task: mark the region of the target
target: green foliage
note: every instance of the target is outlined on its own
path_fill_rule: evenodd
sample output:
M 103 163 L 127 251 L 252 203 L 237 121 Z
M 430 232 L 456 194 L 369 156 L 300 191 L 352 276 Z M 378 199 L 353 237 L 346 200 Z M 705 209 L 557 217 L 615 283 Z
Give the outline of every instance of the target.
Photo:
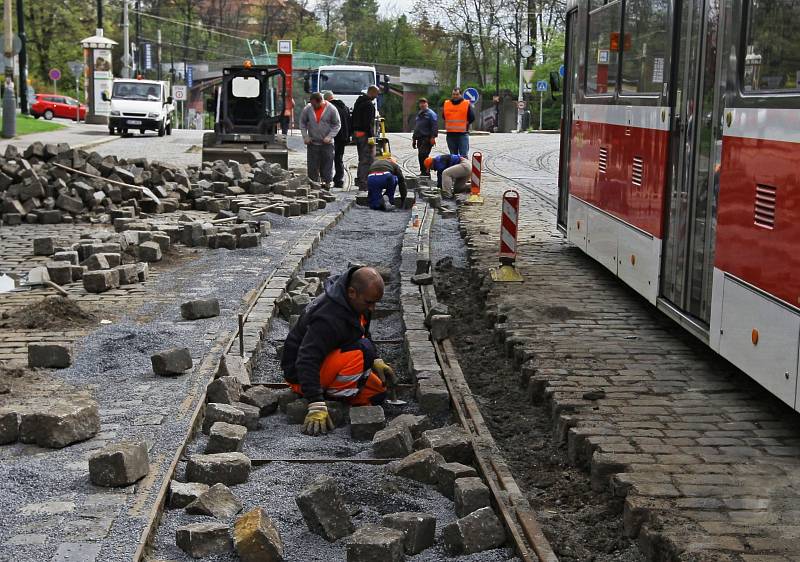
M 61 70 L 62 80 L 59 89 L 63 91 L 70 89 L 69 95 L 74 95 L 74 85 L 75 77 L 70 74 L 67 61 L 83 60 L 83 53 L 80 43 L 81 39 L 94 35 L 96 22 L 96 3 L 90 0 L 25 0 L 24 8 L 26 28 L 29 77 L 35 89 L 51 91 L 50 81 L 48 75 L 50 69 L 57 68 Z M 105 30 L 113 32 L 113 25 L 108 25 Z
M 544 63 L 534 67 L 534 80 L 545 80 L 549 82 L 550 72 L 557 73 L 563 61 L 565 34 L 555 35 L 544 51 Z M 555 92 L 548 91 L 543 94 L 542 115 L 543 129 L 558 129 L 560 125 L 562 100 L 563 91 Z M 529 108 L 531 112 L 531 128 L 537 129 L 539 120 L 539 93 L 533 92 L 530 96 Z M 559 86 L 563 89 L 563 80 L 559 77 Z

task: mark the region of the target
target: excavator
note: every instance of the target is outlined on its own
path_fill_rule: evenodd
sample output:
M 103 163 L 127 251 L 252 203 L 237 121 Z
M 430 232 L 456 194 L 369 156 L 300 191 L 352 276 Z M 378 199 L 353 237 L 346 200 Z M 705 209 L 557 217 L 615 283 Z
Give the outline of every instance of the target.
M 277 131 L 287 103 L 286 80 L 285 72 L 277 66 L 267 65 L 254 65 L 247 60 L 243 65 L 224 68 L 220 85 L 215 88 L 215 96 L 206 102 L 206 111 L 215 115 L 214 132 L 203 134 L 202 161 L 232 160 L 242 163 L 252 163 L 253 154 L 258 153 L 267 161 L 280 164 L 284 168 L 288 168 L 288 150 L 285 138 L 278 136 Z

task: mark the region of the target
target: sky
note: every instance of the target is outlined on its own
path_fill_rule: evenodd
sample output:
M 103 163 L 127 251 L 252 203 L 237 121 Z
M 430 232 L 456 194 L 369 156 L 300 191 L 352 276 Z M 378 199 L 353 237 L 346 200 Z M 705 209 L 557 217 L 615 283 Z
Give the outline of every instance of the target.
M 383 16 L 404 13 L 410 16 L 415 0 L 380 0 L 379 2 L 380 8 L 379 13 Z

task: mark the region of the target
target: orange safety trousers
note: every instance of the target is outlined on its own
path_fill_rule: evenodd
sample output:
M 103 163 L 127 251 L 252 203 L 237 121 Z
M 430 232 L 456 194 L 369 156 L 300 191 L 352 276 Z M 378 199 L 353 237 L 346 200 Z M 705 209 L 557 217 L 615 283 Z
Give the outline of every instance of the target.
M 376 405 L 382 403 L 385 398 L 387 387 L 371 369 L 372 360 L 365 365 L 365 352 L 358 346 L 348 346 L 348 348 L 337 349 L 327 355 L 320 368 L 320 383 L 326 398 L 346 402 L 353 406 Z M 296 393 L 302 395 L 300 384 L 289 383 L 290 388 Z

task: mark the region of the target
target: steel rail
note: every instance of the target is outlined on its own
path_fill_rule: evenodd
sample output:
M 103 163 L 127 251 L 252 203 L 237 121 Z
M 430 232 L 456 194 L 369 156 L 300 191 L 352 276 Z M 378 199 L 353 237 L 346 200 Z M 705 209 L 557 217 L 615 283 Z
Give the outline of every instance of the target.
M 460 423 L 468 432 L 475 453 L 476 463 L 490 490 L 495 504 L 514 543 L 517 552 L 524 562 L 559 562 L 557 557 L 538 523 L 535 515 L 514 478 L 486 424 L 458 361 L 456 350 L 450 337 L 439 341 L 433 341 L 435 352 L 443 373 L 443 377 Z M 418 248 L 424 254 L 430 251 L 430 227 L 436 215 L 431 212 L 429 220 L 424 220 L 420 230 Z M 420 286 L 424 310 L 426 314 L 437 301 L 434 285 Z
M 205 409 L 207 384 L 214 380 L 216 373 L 216 366 L 223 356 L 229 353 L 240 336 L 240 327 L 234 331 L 223 333 L 216 341 L 197 369 L 209 373 L 192 415 L 186 436 L 178 447 L 167 470 L 164 474 L 164 479 L 149 514 L 147 523 L 140 536 L 137 547 L 133 557 L 133 562 L 146 562 L 147 554 L 163 514 L 170 484 L 174 476 L 177 466 L 183 459 L 186 449 L 193 439 Z M 257 288 L 249 292 L 243 300 L 243 311 L 240 315 L 244 324 L 268 285 L 280 270 L 276 268 Z M 306 234 L 313 228 L 309 227 L 302 235 L 297 238 L 293 248 L 302 241 Z M 350 206 L 346 206 L 340 212 L 340 217 L 349 210 Z M 336 219 L 328 226 L 332 227 L 339 219 Z M 300 267 L 304 260 L 300 259 Z M 291 250 L 285 254 L 290 255 Z

